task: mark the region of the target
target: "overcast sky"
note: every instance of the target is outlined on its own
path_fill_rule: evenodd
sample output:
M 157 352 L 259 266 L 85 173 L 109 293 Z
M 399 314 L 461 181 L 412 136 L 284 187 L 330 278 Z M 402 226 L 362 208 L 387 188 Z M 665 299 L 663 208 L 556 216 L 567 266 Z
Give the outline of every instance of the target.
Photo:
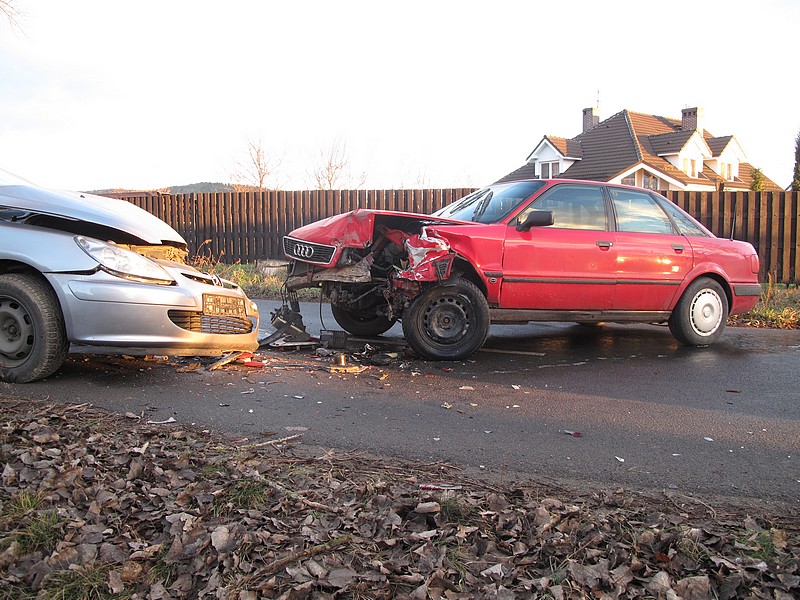
M 148 189 L 206 181 L 229 181 L 238 161 L 246 161 L 248 140 L 260 143 L 277 164 L 277 183 L 286 189 L 307 189 L 310 173 L 335 142 L 345 146 L 354 181 L 364 172 L 369 188 L 482 186 L 519 167 L 544 134 L 572 137 L 581 132 L 581 109 L 599 105 L 601 120 L 624 109 L 680 119 L 682 107 L 704 107 L 706 128 L 716 136 L 735 135 L 751 163 L 784 188 L 791 180 L 800 115 L 797 38 L 800 25 L 800 3 L 796 0 L 588 1 L 451 1 L 159 0 L 11 0 L 22 13 L 15 28 L 0 19 L 0 167 L 49 187 L 86 190 L 106 188 Z

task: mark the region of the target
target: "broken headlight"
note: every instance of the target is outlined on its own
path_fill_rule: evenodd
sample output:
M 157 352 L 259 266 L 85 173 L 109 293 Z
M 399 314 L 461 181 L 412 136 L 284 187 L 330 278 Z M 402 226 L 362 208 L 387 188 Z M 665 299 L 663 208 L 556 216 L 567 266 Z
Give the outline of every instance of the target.
M 151 260 L 136 253 L 117 246 L 97 240 L 77 235 L 74 239 L 81 249 L 92 258 L 99 263 L 101 269 L 115 276 L 140 282 L 167 285 L 174 283 L 174 279 L 160 266 Z

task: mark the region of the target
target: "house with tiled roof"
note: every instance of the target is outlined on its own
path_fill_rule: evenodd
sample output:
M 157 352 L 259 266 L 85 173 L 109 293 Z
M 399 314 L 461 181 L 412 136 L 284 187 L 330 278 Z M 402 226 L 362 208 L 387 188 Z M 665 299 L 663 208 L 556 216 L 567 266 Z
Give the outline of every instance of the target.
M 545 135 L 530 154 L 523 166 L 502 178 L 498 182 L 534 178 L 558 178 L 592 180 L 633 185 L 655 190 L 713 191 L 717 190 L 740 191 L 750 190 L 755 169 L 747 162 L 745 153 L 733 135 L 715 137 L 703 127 L 703 108 L 683 108 L 681 120 L 623 110 L 601 122 L 596 108 L 583 109 L 583 132 L 572 139 Z M 781 190 L 780 186 L 763 175 L 763 190 Z

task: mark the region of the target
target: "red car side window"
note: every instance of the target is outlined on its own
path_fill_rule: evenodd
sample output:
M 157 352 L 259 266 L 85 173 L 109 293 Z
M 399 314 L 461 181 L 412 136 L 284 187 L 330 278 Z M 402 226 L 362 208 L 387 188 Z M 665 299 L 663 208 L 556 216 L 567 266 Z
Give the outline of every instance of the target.
M 675 233 L 671 222 L 668 217 L 649 194 L 625 189 L 617 189 L 611 188 L 610 192 L 617 219 L 617 230 L 621 232 L 655 233 L 662 234 L 671 234 Z
M 518 221 L 522 222 L 531 210 L 553 211 L 554 223 L 551 227 L 561 229 L 607 230 L 607 218 L 602 188 L 598 186 L 572 185 L 559 185 L 545 193 L 519 215 Z

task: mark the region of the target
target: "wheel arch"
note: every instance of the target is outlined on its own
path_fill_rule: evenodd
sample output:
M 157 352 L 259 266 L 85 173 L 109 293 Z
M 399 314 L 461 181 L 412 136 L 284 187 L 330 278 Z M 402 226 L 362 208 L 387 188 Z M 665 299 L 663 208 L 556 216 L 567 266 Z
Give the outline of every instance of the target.
M 462 257 L 457 255 L 452 268 L 452 272 L 471 282 L 480 290 L 484 297 L 488 297 L 488 292 L 486 284 L 482 277 L 478 273 L 474 266 L 467 260 Z
M 18 274 L 27 275 L 35 278 L 50 289 L 57 301 L 63 317 L 68 339 L 72 340 L 73 331 L 72 330 L 71 320 L 69 317 L 69 305 L 62 296 L 62 290 L 58 289 L 42 272 L 29 264 L 14 260 L 0 260 L 0 275 L 13 274 Z
M 711 279 L 717 282 L 722 288 L 725 294 L 729 309 L 733 304 L 733 293 L 731 285 L 723 275 L 714 271 L 707 271 L 705 272 L 699 272 L 692 277 L 686 279 L 685 284 L 681 287 L 680 292 L 675 301 L 677 303 L 691 284 L 703 277 Z

